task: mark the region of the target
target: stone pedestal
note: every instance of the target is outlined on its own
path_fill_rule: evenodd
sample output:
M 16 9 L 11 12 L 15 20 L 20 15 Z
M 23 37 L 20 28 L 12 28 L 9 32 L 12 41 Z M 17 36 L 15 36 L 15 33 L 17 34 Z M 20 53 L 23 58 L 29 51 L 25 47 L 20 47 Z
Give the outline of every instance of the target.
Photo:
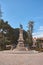
M 19 51 L 26 51 L 26 49 L 24 45 L 23 33 L 23 29 L 20 29 L 19 32 L 19 36 L 17 48 Z

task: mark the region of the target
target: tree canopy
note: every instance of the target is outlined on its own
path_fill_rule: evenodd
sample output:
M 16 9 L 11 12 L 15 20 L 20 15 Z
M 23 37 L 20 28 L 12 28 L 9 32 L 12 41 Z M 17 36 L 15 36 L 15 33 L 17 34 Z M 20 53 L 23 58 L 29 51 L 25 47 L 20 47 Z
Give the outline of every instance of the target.
M 12 28 L 8 23 L 8 21 L 5 22 L 4 20 L 0 20 L 0 33 L 2 34 L 3 42 L 1 43 L 0 41 L 0 44 L 5 44 L 3 45 L 11 44 L 14 45 L 12 44 L 17 45 L 19 36 L 19 28 Z M 28 36 L 26 31 L 24 29 L 23 31 L 23 37 L 26 42 L 27 35 Z

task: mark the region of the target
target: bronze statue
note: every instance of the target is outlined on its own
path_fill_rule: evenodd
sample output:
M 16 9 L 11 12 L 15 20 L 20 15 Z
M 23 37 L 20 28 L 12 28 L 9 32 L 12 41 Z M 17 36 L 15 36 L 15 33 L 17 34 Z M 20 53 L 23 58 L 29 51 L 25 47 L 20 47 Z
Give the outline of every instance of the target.
M 20 28 L 23 29 L 22 23 L 21 25 L 20 23 Z

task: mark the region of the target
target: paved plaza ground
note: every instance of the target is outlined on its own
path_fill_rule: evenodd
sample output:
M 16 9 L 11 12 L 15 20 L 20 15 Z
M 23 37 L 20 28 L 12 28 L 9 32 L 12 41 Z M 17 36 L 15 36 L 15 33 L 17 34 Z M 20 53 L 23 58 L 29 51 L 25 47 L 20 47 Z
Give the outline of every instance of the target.
M 43 65 L 43 53 L 39 53 L 33 54 L 34 53 L 30 54 L 24 54 L 26 53 L 22 54 L 17 54 L 4 52 L 0 51 L 0 65 Z

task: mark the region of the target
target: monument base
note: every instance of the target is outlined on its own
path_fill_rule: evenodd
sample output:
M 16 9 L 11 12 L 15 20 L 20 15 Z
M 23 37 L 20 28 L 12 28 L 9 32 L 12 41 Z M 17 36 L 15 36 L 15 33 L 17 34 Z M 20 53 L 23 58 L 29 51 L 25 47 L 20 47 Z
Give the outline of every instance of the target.
M 27 51 L 28 50 L 24 45 L 24 43 L 18 43 L 17 47 L 15 48 L 19 51 Z
M 27 51 L 28 49 L 24 47 L 20 47 L 16 49 L 19 51 Z
M 34 50 L 28 51 L 20 51 L 22 50 L 18 51 L 18 49 L 14 49 L 12 52 L 12 53 L 17 54 L 36 54 L 40 52 Z

